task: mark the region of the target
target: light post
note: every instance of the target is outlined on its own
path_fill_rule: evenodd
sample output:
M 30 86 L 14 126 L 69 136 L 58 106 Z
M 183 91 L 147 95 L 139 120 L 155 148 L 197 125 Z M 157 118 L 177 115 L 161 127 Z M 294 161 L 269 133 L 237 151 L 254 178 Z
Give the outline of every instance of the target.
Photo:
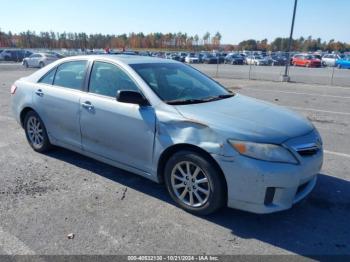
M 293 14 L 291 28 L 289 40 L 288 47 L 287 59 L 285 69 L 284 75 L 282 77 L 282 81 L 285 82 L 289 82 L 290 80 L 290 78 L 288 74 L 288 70 L 290 63 L 290 55 L 291 47 L 293 36 L 294 25 L 296 12 L 297 5 L 297 1 L 299 0 L 295 0 Z

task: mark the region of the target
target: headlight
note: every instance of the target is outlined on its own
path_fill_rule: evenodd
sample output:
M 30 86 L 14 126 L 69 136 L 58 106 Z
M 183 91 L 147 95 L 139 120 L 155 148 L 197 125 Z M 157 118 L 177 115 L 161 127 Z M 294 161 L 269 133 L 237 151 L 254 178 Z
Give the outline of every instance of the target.
M 298 162 L 289 150 L 281 146 L 276 145 L 272 144 L 266 144 L 250 142 L 245 141 L 229 140 L 229 142 L 237 152 L 238 152 L 242 155 L 261 160 L 269 161 L 274 162 L 280 162 L 297 164 Z

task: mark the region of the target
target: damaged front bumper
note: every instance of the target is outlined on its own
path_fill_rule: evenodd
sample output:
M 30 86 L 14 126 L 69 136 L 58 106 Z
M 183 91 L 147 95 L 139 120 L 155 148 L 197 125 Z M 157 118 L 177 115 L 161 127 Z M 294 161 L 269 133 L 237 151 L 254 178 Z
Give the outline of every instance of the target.
M 270 213 L 288 209 L 294 204 L 306 197 L 316 185 L 317 175 L 321 169 L 323 161 L 323 152 L 321 148 L 313 156 L 300 157 L 300 164 L 293 164 L 270 162 L 250 158 L 240 155 L 229 157 L 216 155 L 212 155 L 220 166 L 226 178 L 228 193 L 227 205 L 229 207 L 256 213 Z

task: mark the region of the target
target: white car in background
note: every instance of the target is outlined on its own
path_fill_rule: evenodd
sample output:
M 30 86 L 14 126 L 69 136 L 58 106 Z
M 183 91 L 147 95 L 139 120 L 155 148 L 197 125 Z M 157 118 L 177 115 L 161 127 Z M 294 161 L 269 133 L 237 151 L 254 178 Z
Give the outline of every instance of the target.
M 197 57 L 196 56 L 194 53 L 189 53 L 185 58 L 185 62 L 188 63 L 197 63 L 199 62 L 199 58 Z
M 41 68 L 59 59 L 58 57 L 52 54 L 44 53 L 34 53 L 28 57 L 23 59 L 23 63 L 22 61 L 23 66 L 27 67 L 37 67 Z
M 334 67 L 336 64 L 336 60 L 341 59 L 341 56 L 337 54 L 327 54 L 323 56 L 321 60 L 323 66 L 327 66 Z
M 263 58 L 262 56 L 258 55 L 251 55 L 246 57 L 246 64 L 251 65 L 256 65 L 258 66 L 263 65 L 267 65 L 269 64 L 268 60 Z

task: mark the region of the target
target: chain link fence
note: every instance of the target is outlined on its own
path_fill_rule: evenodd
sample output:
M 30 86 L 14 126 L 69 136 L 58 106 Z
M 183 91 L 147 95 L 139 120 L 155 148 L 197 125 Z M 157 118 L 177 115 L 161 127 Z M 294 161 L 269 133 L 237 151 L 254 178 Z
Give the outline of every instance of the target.
M 253 60 L 247 62 L 247 56 L 242 64 L 234 64 L 222 62 L 218 59 L 216 64 L 193 64 L 191 65 L 212 77 L 217 78 L 240 79 L 275 81 L 282 81 L 283 76 L 285 73 L 285 65 L 287 61 L 278 65 L 273 65 L 273 63 L 259 63 L 257 59 Z M 337 67 L 336 60 L 324 60 L 320 57 L 320 64 L 314 65 L 307 64 L 304 60 L 296 64 L 292 58 L 295 53 L 291 54 L 288 69 L 288 75 L 290 78 L 290 82 L 327 85 L 342 86 L 350 87 L 350 69 L 341 69 Z M 269 59 L 267 56 L 260 58 L 264 59 Z
M 304 60 L 295 66 L 292 57 L 299 54 L 295 52 L 291 53 L 288 61 L 288 54 L 283 52 L 269 53 L 259 53 L 252 51 L 236 53 L 224 53 L 202 52 L 198 53 L 182 52 L 160 52 L 150 52 L 142 51 L 141 53 L 158 57 L 172 59 L 177 56 L 181 62 L 185 62 L 185 58 L 180 55 L 194 54 L 198 58 L 197 63 L 191 63 L 192 66 L 214 78 L 241 79 L 275 81 L 282 81 L 282 78 L 285 73 L 285 64 L 289 63 L 288 74 L 290 78 L 290 82 L 340 86 L 350 87 L 350 70 L 337 68 L 337 59 L 345 60 L 337 54 L 318 54 L 313 57 L 319 59 L 318 64 L 308 64 Z M 49 50 L 68 56 L 91 54 L 86 51 L 65 49 L 61 50 Z M 230 55 L 236 55 L 242 57 L 239 63 L 229 58 Z M 26 49 L 32 52 L 46 52 L 46 49 Z M 105 50 L 101 49 L 93 51 L 98 54 L 102 54 Z M 346 61 L 350 56 L 344 58 L 350 68 L 350 60 Z M 209 60 L 203 59 L 207 56 L 211 56 Z M 305 56 L 312 56 L 312 54 L 302 54 Z M 333 58 L 324 58 L 328 56 L 333 56 Z M 133 53 L 138 55 L 138 52 Z M 177 54 L 174 56 L 171 54 Z

